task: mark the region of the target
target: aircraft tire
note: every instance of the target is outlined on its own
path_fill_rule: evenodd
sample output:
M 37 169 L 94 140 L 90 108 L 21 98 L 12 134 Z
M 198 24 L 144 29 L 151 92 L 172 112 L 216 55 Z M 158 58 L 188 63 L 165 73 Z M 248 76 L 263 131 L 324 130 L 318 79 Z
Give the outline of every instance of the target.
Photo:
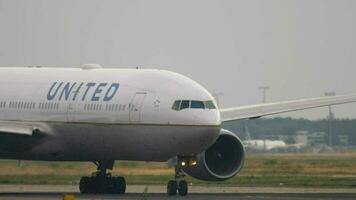
M 115 186 L 115 193 L 120 194 L 125 194 L 126 188 L 126 181 L 124 177 L 116 177 L 114 178 Z
M 185 180 L 181 180 L 180 182 L 179 180 L 178 189 L 178 194 L 181 196 L 186 196 L 188 192 L 188 185 L 186 181 Z
M 90 178 L 88 177 L 82 177 L 80 180 L 79 186 L 80 192 L 80 193 L 85 194 L 92 192 L 90 190 Z
M 177 182 L 173 180 L 170 180 L 167 185 L 167 194 L 168 196 L 172 196 L 176 195 L 177 191 Z
M 97 177 L 82 177 L 80 180 L 79 187 L 80 193 L 85 194 L 96 194 L 100 193 L 105 194 L 103 193 L 112 194 L 124 194 L 126 190 L 126 182 L 124 177 L 105 177 L 104 183 L 103 181 L 102 181 Z

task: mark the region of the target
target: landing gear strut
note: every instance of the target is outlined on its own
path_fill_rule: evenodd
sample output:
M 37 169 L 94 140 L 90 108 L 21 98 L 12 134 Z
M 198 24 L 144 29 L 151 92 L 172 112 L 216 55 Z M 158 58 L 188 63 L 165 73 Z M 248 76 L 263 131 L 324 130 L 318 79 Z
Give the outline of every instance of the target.
M 175 166 L 175 173 L 174 180 L 170 180 L 167 185 L 167 194 L 170 196 L 176 195 L 177 193 L 177 191 L 180 196 L 186 196 L 188 193 L 188 185 L 186 181 L 184 180 L 185 174 L 182 169 L 182 167 L 187 166 L 187 165 L 192 166 L 196 165 L 196 161 L 195 161 L 194 157 L 188 157 L 186 158 L 178 158 L 177 162 Z
M 126 190 L 126 182 L 124 178 L 122 177 L 115 177 L 111 176 L 111 173 L 107 173 L 107 169 L 113 170 L 114 161 L 100 161 L 98 162 L 94 162 L 94 163 L 97 167 L 97 172 L 92 175 L 94 176 L 88 177 L 83 177 L 81 178 L 79 187 L 81 193 L 98 193 L 119 194 L 124 194 Z

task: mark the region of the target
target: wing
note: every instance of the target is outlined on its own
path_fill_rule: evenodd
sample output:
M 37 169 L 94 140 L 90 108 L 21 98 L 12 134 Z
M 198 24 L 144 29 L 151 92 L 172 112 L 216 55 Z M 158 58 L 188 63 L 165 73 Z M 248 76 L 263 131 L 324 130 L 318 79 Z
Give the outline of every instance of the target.
M 0 135 L 4 135 L 21 136 L 33 136 L 37 129 L 30 126 L 25 125 L 21 125 L 13 124 L 9 123 L 11 124 L 2 124 L 2 126 L 0 126 Z
M 330 97 L 324 97 L 305 99 L 272 103 L 252 105 L 222 109 L 220 109 L 221 115 L 221 119 L 224 123 L 224 121 L 229 121 L 243 119 L 251 119 L 258 118 L 263 116 L 276 114 L 294 111 L 307 109 L 326 106 L 356 102 L 356 94 L 351 95 L 342 95 Z
M 26 123 L 9 121 L 0 121 L 0 152 L 20 152 L 25 151 L 30 149 L 39 143 L 44 137 L 49 135 L 43 130 L 43 126 L 34 124 L 30 124 Z

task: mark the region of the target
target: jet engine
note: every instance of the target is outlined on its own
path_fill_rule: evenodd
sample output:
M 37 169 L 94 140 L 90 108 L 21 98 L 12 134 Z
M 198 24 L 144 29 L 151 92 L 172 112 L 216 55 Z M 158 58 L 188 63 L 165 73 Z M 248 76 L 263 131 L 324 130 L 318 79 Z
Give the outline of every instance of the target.
M 240 139 L 233 133 L 227 130 L 222 129 L 218 138 L 215 143 L 203 152 L 197 155 L 196 160 L 197 162 L 195 166 L 184 167 L 183 171 L 193 177 L 201 180 L 212 181 L 221 181 L 229 179 L 236 175 L 242 168 L 244 163 L 245 157 L 245 152 L 244 147 Z

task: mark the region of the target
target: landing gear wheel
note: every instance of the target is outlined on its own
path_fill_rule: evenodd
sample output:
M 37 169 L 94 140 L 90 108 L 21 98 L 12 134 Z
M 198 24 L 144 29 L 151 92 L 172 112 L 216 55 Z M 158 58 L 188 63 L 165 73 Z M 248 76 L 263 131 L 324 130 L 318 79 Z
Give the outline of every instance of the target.
M 188 185 L 186 181 L 185 180 L 181 180 L 180 182 L 179 180 L 178 189 L 178 194 L 181 196 L 186 196 L 188 192 Z
M 124 194 L 126 190 L 126 179 L 125 181 L 124 177 L 115 177 L 114 182 L 115 180 L 115 185 L 116 193 L 119 194 Z
M 126 182 L 124 178 L 122 177 L 106 177 L 106 179 L 103 185 L 103 188 L 101 192 L 100 193 L 118 194 L 124 194 L 126 189 Z
M 167 185 L 167 192 L 168 196 L 172 196 L 176 195 L 177 191 L 177 182 L 173 180 L 170 180 Z
M 82 177 L 79 184 L 79 188 L 81 193 L 86 194 L 100 194 L 104 193 L 111 194 L 124 194 L 126 190 L 126 182 L 124 178 L 122 177 L 113 177 L 110 173 L 106 173 L 107 168 L 108 169 L 112 169 L 113 165 L 113 161 L 109 162 L 94 162 L 97 166 L 98 167 L 98 171 L 91 177 Z
M 81 193 L 83 194 L 90 193 L 89 182 L 90 178 L 88 177 L 82 177 L 80 180 L 79 186 L 80 192 Z

